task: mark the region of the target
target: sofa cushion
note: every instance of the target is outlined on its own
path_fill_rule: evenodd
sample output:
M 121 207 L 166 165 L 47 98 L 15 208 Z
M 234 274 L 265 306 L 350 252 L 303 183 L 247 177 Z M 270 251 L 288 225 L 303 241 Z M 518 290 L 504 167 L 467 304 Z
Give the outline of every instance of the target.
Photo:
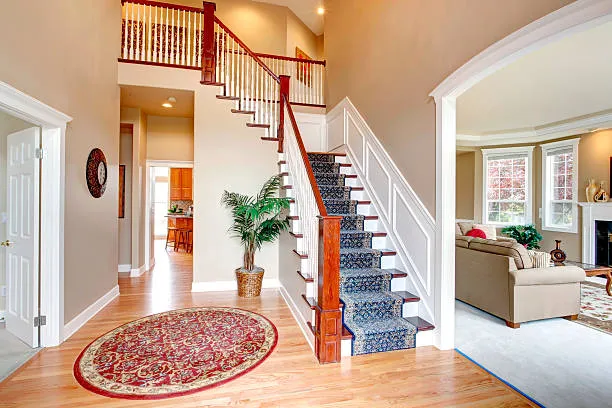
M 518 269 L 532 268 L 533 265 L 525 247 L 517 243 L 476 238 L 469 242 L 469 249 L 500 255 L 507 256 L 513 258 Z
M 557 267 L 535 268 L 519 270 L 510 272 L 510 277 L 511 283 L 515 286 L 549 285 L 572 283 L 577 283 L 586 280 L 586 275 L 583 269 L 573 266 L 559 266 Z
M 469 246 L 470 241 L 474 238 L 467 236 L 466 236 L 459 234 L 460 235 L 456 235 L 456 247 L 468 248 Z
M 496 240 L 497 238 L 497 232 L 495 226 L 488 225 L 482 224 L 474 224 L 473 227 L 475 229 L 479 229 L 485 232 L 486 236 L 486 239 Z
M 459 226 L 461 233 L 461 235 L 465 235 L 472 229 L 474 224 L 471 222 L 460 222 L 456 224 Z
M 487 237 L 486 233 L 483 230 L 475 228 L 466 233 L 466 236 L 477 238 L 481 238 L 486 239 Z
M 460 228 L 458 223 L 456 223 L 455 226 L 456 227 L 455 230 L 456 235 L 463 235 Z

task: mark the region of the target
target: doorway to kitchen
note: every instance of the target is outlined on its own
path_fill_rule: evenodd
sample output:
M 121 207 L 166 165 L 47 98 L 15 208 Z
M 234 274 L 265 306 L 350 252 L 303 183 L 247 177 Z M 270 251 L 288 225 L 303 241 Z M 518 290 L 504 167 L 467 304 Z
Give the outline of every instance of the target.
M 148 189 L 147 218 L 145 222 L 148 227 L 146 234 L 148 240 L 146 247 L 150 258 L 155 260 L 155 252 L 162 248 L 166 251 L 180 252 L 190 256 L 192 252 L 194 235 L 193 226 L 194 209 L 193 202 L 193 162 L 180 162 L 158 161 L 147 161 L 147 185 Z

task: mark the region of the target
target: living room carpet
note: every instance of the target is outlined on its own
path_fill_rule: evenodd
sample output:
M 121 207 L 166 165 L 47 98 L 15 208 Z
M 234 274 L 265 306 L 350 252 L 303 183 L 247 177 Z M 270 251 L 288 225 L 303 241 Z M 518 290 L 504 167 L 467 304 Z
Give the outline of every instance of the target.
M 78 382 L 88 390 L 109 397 L 129 399 L 161 399 L 189 394 L 224 383 L 245 374 L 265 360 L 276 346 L 278 335 L 275 326 L 263 316 L 249 311 L 233 308 L 202 307 L 170 311 L 145 317 L 118 327 L 95 340 L 82 351 L 74 364 L 74 375 Z
M 592 282 L 586 281 L 581 283 L 581 310 L 576 322 L 587 326 L 593 328 L 612 334 L 612 297 L 607 294 L 604 285 Z
M 339 173 L 340 167 L 333 154 L 308 153 L 308 156 L 328 214 L 342 216 L 340 236 L 340 296 L 343 303 L 343 323 L 353 335 L 352 346 L 352 355 L 357 355 L 411 348 L 415 347 L 417 328 L 402 317 L 403 298 L 391 292 L 390 286 L 391 274 L 380 269 L 382 252 L 372 248 L 372 233 L 364 230 L 364 215 L 357 215 L 357 202 L 350 199 L 351 188 L 345 185 L 345 176 Z

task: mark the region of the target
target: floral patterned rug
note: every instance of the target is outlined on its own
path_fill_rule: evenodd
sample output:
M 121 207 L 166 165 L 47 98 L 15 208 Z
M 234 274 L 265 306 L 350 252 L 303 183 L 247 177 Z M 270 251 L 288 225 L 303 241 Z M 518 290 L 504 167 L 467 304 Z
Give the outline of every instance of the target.
M 612 297 L 607 295 L 604 285 L 586 281 L 581 283 L 581 310 L 577 322 L 596 329 L 612 334 Z
M 189 394 L 224 383 L 243 375 L 261 363 L 271 354 L 277 343 L 278 335 L 275 326 L 263 316 L 249 311 L 234 308 L 203 307 L 170 311 L 153 315 L 125 324 L 101 336 L 84 349 L 74 364 L 74 377 L 86 389 L 108 397 L 131 399 L 161 399 Z

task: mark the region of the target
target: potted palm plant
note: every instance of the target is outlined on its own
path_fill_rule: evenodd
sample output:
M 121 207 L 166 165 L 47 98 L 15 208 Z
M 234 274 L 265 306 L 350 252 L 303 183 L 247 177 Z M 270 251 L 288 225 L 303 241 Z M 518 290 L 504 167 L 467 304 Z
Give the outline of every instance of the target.
M 281 180 L 279 176 L 274 176 L 265 183 L 257 196 L 251 196 L 225 191 L 222 196 L 221 203 L 231 210 L 233 221 L 229 230 L 235 237 L 240 239 L 244 251 L 243 258 L 243 266 L 236 270 L 238 289 L 238 295 L 242 297 L 255 297 L 260 295 L 264 272 L 262 268 L 256 266 L 254 260 L 256 251 L 260 250 L 263 244 L 273 242 L 278 239 L 281 233 L 289 229 L 289 220 L 282 215 L 282 211 L 289 208 L 289 199 L 277 197 Z

